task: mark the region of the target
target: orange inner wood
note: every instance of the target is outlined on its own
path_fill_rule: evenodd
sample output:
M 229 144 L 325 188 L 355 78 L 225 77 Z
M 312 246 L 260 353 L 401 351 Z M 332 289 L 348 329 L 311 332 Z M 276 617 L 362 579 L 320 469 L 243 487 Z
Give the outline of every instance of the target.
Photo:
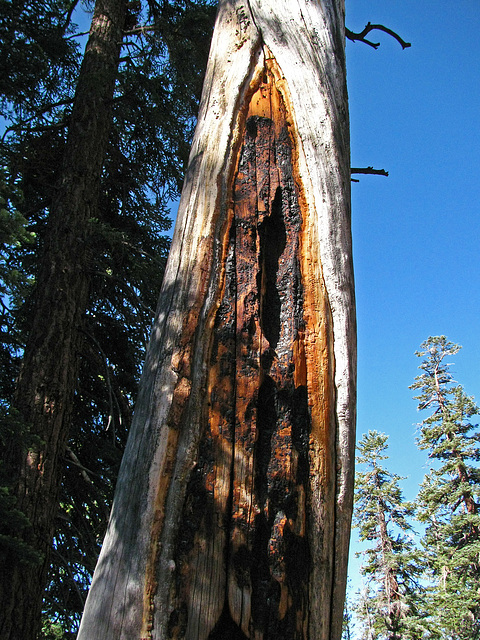
M 273 59 L 268 59 L 263 78 L 252 91 L 244 118 L 244 133 L 231 188 L 230 226 L 225 232 L 220 299 L 214 320 L 204 411 L 205 429 L 199 445 L 197 463 L 190 479 L 177 542 L 175 604 L 170 631 L 170 638 L 194 637 L 197 626 L 214 627 L 207 638 L 304 639 L 308 634 L 308 607 L 312 558 L 309 525 L 312 518 L 312 502 L 333 508 L 335 428 L 331 316 L 322 276 L 316 232 L 303 195 L 289 104 L 281 74 Z M 184 361 L 179 368 L 184 376 L 188 368 Z M 326 513 L 325 522 L 333 522 L 333 516 Z M 186 345 L 182 354 L 190 354 Z

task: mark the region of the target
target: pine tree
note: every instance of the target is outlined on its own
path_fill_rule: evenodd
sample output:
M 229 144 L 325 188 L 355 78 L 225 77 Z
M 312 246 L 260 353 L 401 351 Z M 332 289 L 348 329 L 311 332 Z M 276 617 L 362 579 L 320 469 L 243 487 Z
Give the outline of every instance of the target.
M 419 494 L 419 519 L 425 523 L 426 530 L 423 542 L 428 566 L 433 582 L 429 604 L 442 637 L 457 640 L 473 639 L 480 637 L 480 594 L 479 590 L 480 570 L 480 517 L 478 512 L 480 495 L 480 434 L 474 421 L 480 410 L 476 403 L 453 378 L 447 358 L 456 355 L 461 347 L 447 340 L 446 336 L 435 336 L 427 339 L 416 354 L 422 361 L 420 374 L 411 388 L 418 390 L 418 409 L 431 414 L 421 422 L 418 446 L 428 452 L 433 467 L 422 482 Z
M 48 304 L 40 286 L 40 254 L 48 261 L 52 256 L 52 230 L 59 236 L 62 220 L 67 234 L 70 229 L 75 249 L 83 248 L 85 260 L 80 267 L 71 269 L 74 284 L 88 279 L 88 295 L 79 306 L 86 308 L 73 328 L 75 346 L 68 367 L 75 369 L 75 394 L 65 415 L 68 443 L 61 442 L 50 460 L 59 454 L 58 466 L 65 467 L 60 489 L 60 513 L 56 520 L 48 577 L 49 591 L 45 606 L 49 618 L 67 620 L 67 629 L 74 628 L 80 613 L 108 518 L 114 483 L 131 418 L 131 409 L 168 249 L 166 206 L 181 185 L 208 46 L 213 13 L 208 3 L 175 1 L 160 4 L 113 2 L 114 11 L 126 5 L 126 20 L 117 17 L 116 47 L 123 40 L 122 54 L 114 67 L 110 95 L 98 98 L 99 109 L 83 109 L 86 126 L 79 126 L 72 107 L 80 60 L 71 14 L 78 2 L 47 0 L 31 5 L 14 0 L 0 3 L 2 38 L 0 67 L 9 70 L 0 77 L 0 103 L 6 126 L 0 147 L 5 182 L 2 186 L 2 221 L 6 221 L 2 252 L 6 267 L 0 271 L 3 309 L 2 320 L 1 406 L 12 413 L 0 431 L 0 442 L 16 452 L 33 447 L 41 448 L 48 437 L 38 437 L 11 407 L 18 367 L 28 339 L 32 342 L 35 299 L 61 317 L 55 302 L 60 288 L 80 303 L 70 287 L 50 287 L 54 299 Z M 82 180 L 94 164 L 90 153 L 85 164 L 76 166 L 66 142 L 72 129 L 86 131 L 107 107 L 108 115 L 105 157 L 99 168 L 95 189 L 87 189 L 91 207 L 85 229 L 77 234 L 69 220 L 74 198 L 66 198 L 65 214 L 53 221 L 52 214 L 62 181 L 62 157 L 72 164 Z M 15 505 L 16 466 L 3 445 L 0 472 L 2 521 L 1 553 L 9 561 L 18 556 L 32 563 L 39 557 L 21 538 L 30 520 Z M 102 83 L 89 79 L 82 95 L 102 89 Z M 73 254 L 62 240 L 58 254 L 67 261 Z M 10 616 L 10 604 L 0 611 L 0 622 Z M 22 580 L 17 582 L 37 588 L 41 580 Z M 50 509 L 39 499 L 47 516 L 55 512 L 55 498 Z M 94 136 L 94 151 L 100 149 L 100 135 Z M 29 376 L 38 374 L 30 364 L 24 368 Z M 43 546 L 49 546 L 49 533 L 41 535 Z M 52 323 L 44 318 L 39 324 L 51 328 Z M 10 582 L 2 578 L 2 588 L 8 589 Z M 20 627 L 12 631 L 24 639 Z M 19 609 L 22 598 L 14 597 Z
M 363 470 L 357 473 L 355 495 L 354 522 L 358 528 L 360 540 L 368 543 L 369 547 L 363 552 L 365 561 L 360 571 L 366 580 L 366 588 L 356 606 L 357 615 L 363 624 L 363 638 L 371 640 L 395 640 L 421 638 L 426 623 L 421 619 L 419 608 L 422 589 L 420 584 L 421 568 L 418 555 L 412 539 L 413 532 L 410 520 L 414 514 L 414 506 L 404 500 L 399 484 L 401 477 L 388 471 L 381 463 L 389 457 L 385 453 L 388 447 L 388 436 L 376 431 L 368 431 L 358 445 L 359 455 L 356 460 Z

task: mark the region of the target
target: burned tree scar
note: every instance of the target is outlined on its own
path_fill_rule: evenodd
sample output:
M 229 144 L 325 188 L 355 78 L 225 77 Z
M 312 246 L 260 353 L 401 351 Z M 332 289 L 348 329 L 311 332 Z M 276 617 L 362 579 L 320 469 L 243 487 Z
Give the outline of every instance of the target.
M 207 627 L 210 640 L 219 638 L 306 639 L 308 632 L 308 594 L 312 564 L 308 535 L 311 465 L 312 419 L 308 356 L 312 348 L 306 343 L 312 306 L 321 307 L 306 303 L 304 287 L 305 215 L 302 208 L 291 121 L 285 101 L 277 85 L 277 76 L 269 68 L 252 91 L 243 118 L 243 135 L 230 188 L 231 217 L 224 239 L 221 292 L 215 313 L 209 358 L 202 433 L 196 464 L 191 475 L 176 544 L 176 607 L 172 613 L 170 638 L 194 637 L 194 628 Z M 205 611 L 200 603 L 210 603 Z

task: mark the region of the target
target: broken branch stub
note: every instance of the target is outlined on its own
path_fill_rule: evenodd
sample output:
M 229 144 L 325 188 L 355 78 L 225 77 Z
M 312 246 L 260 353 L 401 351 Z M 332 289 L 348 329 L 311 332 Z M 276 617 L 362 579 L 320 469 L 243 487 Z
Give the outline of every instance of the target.
M 367 39 L 366 37 L 371 31 L 378 30 L 388 34 L 396 40 L 401 46 L 403 50 L 407 48 L 411 47 L 411 43 L 404 41 L 396 32 L 389 28 L 379 24 L 371 24 L 369 21 L 361 32 L 356 33 L 346 28 L 345 30 L 347 38 L 353 42 L 358 41 L 362 42 L 377 50 L 381 43 L 375 43 Z

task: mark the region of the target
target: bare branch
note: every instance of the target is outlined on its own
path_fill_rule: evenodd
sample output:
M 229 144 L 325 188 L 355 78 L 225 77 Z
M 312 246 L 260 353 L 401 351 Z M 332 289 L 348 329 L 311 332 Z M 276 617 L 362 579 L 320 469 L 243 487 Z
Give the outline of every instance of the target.
M 101 479 L 101 476 L 82 465 L 79 459 L 73 451 L 67 445 L 66 452 L 69 456 L 65 458 L 65 462 L 72 464 L 79 469 L 82 477 L 87 483 L 96 493 L 99 506 L 102 510 L 107 522 L 110 515 L 110 510 L 97 486 L 90 476 L 95 476 Z
M 66 106 L 73 103 L 73 98 L 67 98 L 59 101 L 46 104 L 34 112 L 33 115 L 18 122 L 5 129 L 1 139 L 3 142 L 9 133 L 13 131 L 17 131 L 27 127 L 31 122 L 38 118 L 41 118 L 45 114 L 52 111 L 58 107 L 62 106 Z M 52 128 L 61 128 L 66 126 L 65 122 L 57 123 L 31 128 L 30 131 L 33 132 L 48 130 Z
M 393 37 L 402 47 L 404 49 L 411 47 L 411 43 L 405 41 L 394 31 L 382 25 L 376 24 L 371 24 L 369 21 L 362 32 L 357 33 L 353 32 L 347 28 L 345 30 L 347 38 L 352 41 L 360 41 L 376 49 L 380 46 L 380 43 L 375 43 L 365 38 L 372 30 L 379 30 Z
M 71 579 L 73 585 L 83 607 L 85 604 L 85 599 L 80 589 L 77 581 L 71 569 L 71 564 L 58 550 L 54 545 L 51 545 L 51 550 L 54 554 L 58 556 L 69 575 Z
M 124 31 L 124 36 L 142 34 L 149 32 L 154 31 L 158 28 L 156 25 L 152 24 L 147 24 L 145 25 L 138 25 L 131 29 Z
M 375 169 L 370 166 L 369 167 L 359 168 L 351 168 L 351 174 L 358 174 L 377 175 L 384 176 L 388 177 L 389 173 L 383 169 Z M 352 178 L 352 182 L 360 182 L 357 180 Z
M 122 421 L 120 408 L 112 388 L 108 359 L 100 344 L 95 337 L 86 331 L 82 330 L 82 331 L 95 345 L 98 349 L 102 357 L 105 370 L 105 381 L 106 381 L 109 398 L 109 412 L 106 430 L 107 432 L 111 427 L 114 447 L 116 440 L 115 418 L 114 409 L 114 404 L 116 405 L 118 412 L 120 425 Z
M 84 480 L 89 484 L 94 485 L 94 483 L 90 477 L 90 475 L 94 475 L 98 477 L 102 477 L 96 473 L 91 471 L 81 464 L 78 458 L 74 452 L 67 446 L 66 448 L 66 452 L 71 459 L 71 461 L 66 462 L 71 462 L 80 469 L 80 472 Z
M 90 32 L 88 31 L 84 31 L 86 32 L 81 32 L 73 34 L 67 37 L 66 40 L 68 40 L 81 37 L 88 35 L 89 35 Z
M 62 32 L 64 35 L 67 29 L 70 24 L 73 13 L 77 5 L 79 0 L 73 0 L 70 5 L 66 13 L 65 18 L 64 24 L 62 26 Z

